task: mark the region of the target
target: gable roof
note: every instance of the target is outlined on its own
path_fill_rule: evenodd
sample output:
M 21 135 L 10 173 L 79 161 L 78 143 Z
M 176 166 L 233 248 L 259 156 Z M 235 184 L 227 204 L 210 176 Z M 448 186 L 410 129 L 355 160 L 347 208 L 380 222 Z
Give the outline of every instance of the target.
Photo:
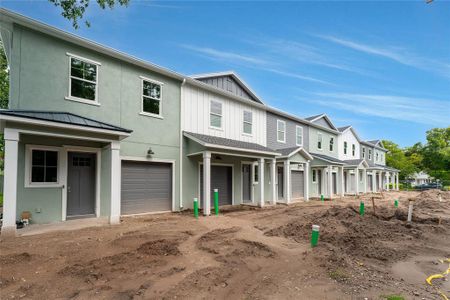
M 362 144 L 368 145 L 383 151 L 387 152 L 389 151 L 385 148 L 384 147 L 381 140 L 372 140 L 368 141 L 361 141 Z
M 277 150 L 277 152 L 280 152 L 282 157 L 290 157 L 295 154 L 297 153 L 301 153 L 301 155 L 305 157 L 309 160 L 313 160 L 314 159 L 312 155 L 306 151 L 303 147 L 299 146 L 295 146 L 297 147 L 292 147 L 280 149 Z
M 352 127 L 351 125 L 347 125 L 349 126 L 339 127 L 338 126 L 338 131 L 342 133 L 343 132 L 344 132 L 348 129 Z
M 339 132 L 343 133 L 347 131 L 347 130 L 351 130 L 353 134 L 359 143 L 360 141 L 361 143 L 361 140 L 355 130 L 352 125 L 347 125 L 349 126 L 339 127 L 338 130 Z
M 69 112 L 49 111 L 27 110 L 0 110 L 0 119 L 8 119 L 1 116 L 7 116 L 12 117 L 45 121 L 70 125 L 100 129 L 104 130 L 120 132 L 130 134 L 132 130 L 127 129 L 117 126 L 78 115 Z M 15 120 L 10 118 L 9 120 L 13 121 Z
M 332 122 L 330 118 L 324 113 L 322 114 L 313 116 L 305 118 L 307 120 L 313 123 L 315 123 L 322 119 L 324 119 L 327 124 L 328 124 L 330 128 L 336 131 L 338 131 L 338 130 Z
M 352 160 L 346 160 L 344 161 L 347 166 L 359 167 L 361 164 L 365 167 L 367 168 L 369 167 L 369 163 L 364 159 L 354 159 Z
M 212 73 L 208 73 L 192 75 L 190 77 L 197 80 L 206 79 L 212 78 L 225 77 L 229 76 L 230 77 L 245 91 L 251 96 L 252 100 L 253 100 L 259 103 L 264 104 L 264 103 L 260 97 L 256 95 L 256 94 L 244 80 L 235 72 L 230 70 L 231 71 L 227 71 Z
M 324 115 L 325 114 L 317 114 L 319 115 L 315 115 L 308 117 L 304 118 L 309 121 L 313 121 Z

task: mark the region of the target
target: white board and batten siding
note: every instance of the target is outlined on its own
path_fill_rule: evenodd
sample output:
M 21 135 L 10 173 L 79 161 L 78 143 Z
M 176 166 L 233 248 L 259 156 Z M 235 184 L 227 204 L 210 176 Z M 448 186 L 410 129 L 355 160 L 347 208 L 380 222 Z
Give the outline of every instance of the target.
M 255 107 L 226 97 L 188 84 L 182 87 L 183 91 L 182 110 L 183 117 L 182 128 L 185 131 L 237 140 L 246 142 L 257 143 L 266 147 L 266 114 L 264 110 Z M 210 126 L 210 104 L 211 100 L 222 102 L 222 129 L 217 129 Z M 243 131 L 243 125 L 244 111 L 252 111 L 252 135 L 245 134 Z
M 339 156 L 340 161 L 341 160 L 350 160 L 359 159 L 360 157 L 360 144 L 358 141 L 357 137 L 356 137 L 351 129 L 344 131 L 338 138 Z M 347 152 L 348 153 L 344 154 L 344 141 L 348 142 L 347 143 Z M 353 143 L 355 146 L 355 154 L 353 157 L 352 152 L 352 147 Z

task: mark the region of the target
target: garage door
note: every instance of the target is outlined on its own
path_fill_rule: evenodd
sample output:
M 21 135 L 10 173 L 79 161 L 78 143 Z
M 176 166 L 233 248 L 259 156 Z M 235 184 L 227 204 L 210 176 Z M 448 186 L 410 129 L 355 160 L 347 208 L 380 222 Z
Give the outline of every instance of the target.
M 165 163 L 156 163 L 127 161 L 122 161 L 122 174 L 121 197 L 121 215 L 163 211 L 168 211 L 172 210 L 172 165 Z
M 298 198 L 303 198 L 304 196 L 304 175 L 303 171 L 291 171 L 291 183 L 292 197 L 293 199 Z
M 219 205 L 232 205 L 232 166 L 211 166 L 211 198 L 211 208 L 215 207 L 214 206 L 214 198 L 213 194 L 215 189 L 219 189 Z M 200 166 L 200 199 L 203 199 L 203 166 Z

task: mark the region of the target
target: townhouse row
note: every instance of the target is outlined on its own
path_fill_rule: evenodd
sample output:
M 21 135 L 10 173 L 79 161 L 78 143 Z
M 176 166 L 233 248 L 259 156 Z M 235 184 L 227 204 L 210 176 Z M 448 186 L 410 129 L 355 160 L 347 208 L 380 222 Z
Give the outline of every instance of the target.
M 337 128 L 325 113 L 304 119 L 269 106 L 234 72 L 227 72 L 188 76 L 166 69 L 9 11 L 1 9 L 0 32 L 10 70 L 10 109 L 0 111 L 0 126 L 5 138 L 4 177 L 4 201 L 2 234 L 15 234 L 16 222 L 24 211 L 31 212 L 31 223 L 47 223 L 87 217 L 108 218 L 110 223 L 119 223 L 120 216 L 165 211 L 177 211 L 192 207 L 194 197 L 198 198 L 205 215 L 210 213 L 214 189 L 218 189 L 220 205 L 269 205 L 307 201 L 311 198 L 330 198 L 398 188 L 398 171 L 385 165 L 386 151 L 380 140 L 363 141 L 352 126 Z

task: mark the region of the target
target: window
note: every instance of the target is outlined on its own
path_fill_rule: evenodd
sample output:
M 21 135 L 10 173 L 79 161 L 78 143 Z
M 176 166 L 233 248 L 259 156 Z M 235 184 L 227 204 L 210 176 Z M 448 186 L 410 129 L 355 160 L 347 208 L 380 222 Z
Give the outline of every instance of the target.
M 347 143 L 348 142 L 344 141 L 344 154 L 347 154 Z
M 232 92 L 233 88 L 232 90 L 232 82 L 231 78 L 227 78 L 226 82 L 227 84 L 226 83 L 227 87 L 227 91 Z
M 352 156 L 354 157 L 355 156 L 356 148 L 355 144 L 352 144 Z
M 368 151 L 368 159 L 371 160 L 372 158 L 372 153 L 370 148 Z
M 376 160 L 378 163 L 379 159 L 379 154 L 380 153 L 376 152 Z
M 162 84 L 157 82 L 142 78 L 142 113 L 154 116 L 162 116 L 162 107 L 161 103 L 162 97 Z
M 58 151 L 52 150 L 31 149 L 31 154 L 30 175 L 29 179 L 31 184 L 36 183 L 40 184 L 45 183 L 58 183 Z
M 80 58 L 78 57 L 70 56 L 70 72 L 69 95 L 68 99 L 73 100 L 94 104 L 97 103 L 98 69 L 98 65 L 100 64 L 89 60 Z
M 322 142 L 323 138 L 321 133 L 318 133 L 317 136 L 317 149 L 322 150 Z
M 280 142 L 285 143 L 286 133 L 286 124 L 284 121 L 278 120 L 277 121 L 277 141 Z
M 316 178 L 317 174 L 316 175 L 316 170 L 314 170 L 316 169 L 312 170 L 312 182 L 315 183 L 316 182 Z
M 329 150 L 331 153 L 334 149 L 334 138 L 332 137 L 330 137 L 329 146 Z
M 244 111 L 243 114 L 243 133 L 251 135 L 252 133 L 252 112 L 248 111 Z
M 254 164 L 253 167 L 254 171 L 253 169 L 253 182 L 254 184 L 258 184 L 259 176 L 258 172 L 259 170 L 259 166 L 256 164 Z
M 362 157 L 364 160 L 365 156 L 365 150 L 366 150 L 364 146 L 362 149 Z
M 222 128 L 222 103 L 217 101 L 212 100 L 210 103 L 210 126 L 216 128 Z
M 303 128 L 299 126 L 296 126 L 296 145 L 298 146 L 302 146 L 303 144 Z

